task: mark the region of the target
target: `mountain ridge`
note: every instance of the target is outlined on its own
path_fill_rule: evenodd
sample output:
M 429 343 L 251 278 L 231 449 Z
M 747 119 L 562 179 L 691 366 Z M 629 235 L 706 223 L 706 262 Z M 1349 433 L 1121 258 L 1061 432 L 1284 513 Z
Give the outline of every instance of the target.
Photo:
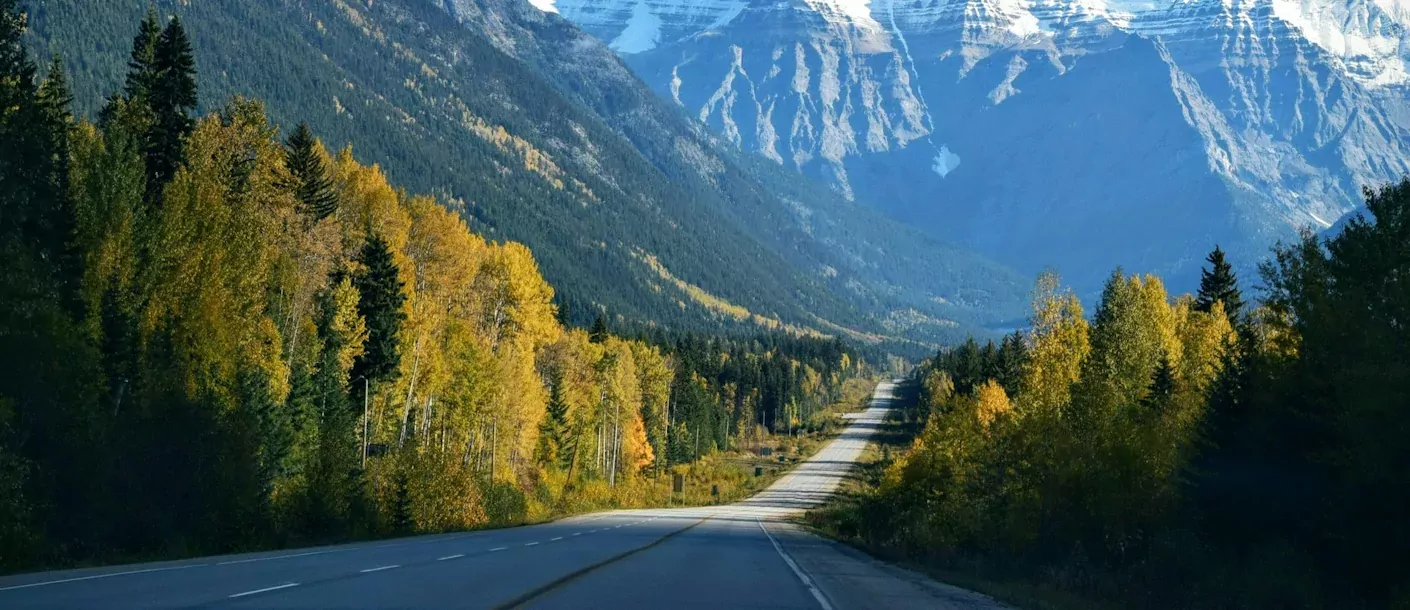
M 624 321 L 699 329 L 740 327 L 739 321 L 712 311 L 665 281 L 633 252 L 639 247 L 692 287 L 767 319 L 815 329 L 832 325 L 867 336 L 890 333 L 882 322 L 914 308 L 936 323 L 907 330 L 906 338 L 932 344 L 1019 315 L 1025 280 L 1010 270 L 885 221 L 818 188 L 787 183 L 797 179 L 777 168 L 751 166 L 747 155 L 718 151 L 702 128 L 688 123 L 641 85 L 609 51 L 582 53 L 600 45 L 560 18 L 543 19 L 499 5 L 459 2 L 456 6 L 412 0 L 308 5 L 290 0 L 261 0 L 233 5 L 156 4 L 166 14 L 180 14 L 192 31 L 201 66 L 203 101 L 210 105 L 243 93 L 266 100 L 272 119 L 285 126 L 307 119 L 334 149 L 353 142 L 362 157 L 381 163 L 397 182 L 455 201 L 475 229 L 494 239 L 522 241 L 533 249 L 547 275 L 573 305 L 568 313 L 589 321 L 603 308 Z M 61 50 L 86 89 L 77 91 L 80 109 L 91 114 L 121 76 L 127 37 L 146 3 L 121 0 L 100 11 L 85 10 L 72 0 L 35 2 L 32 43 L 41 56 Z M 572 52 L 598 62 L 563 78 L 539 68 Z M 873 238 L 849 250 L 836 247 L 851 230 Z M 620 128 L 649 118 L 656 131 Z M 616 64 L 619 77 L 606 83 L 601 67 Z M 246 32 L 238 48 L 223 33 Z M 470 9 L 479 9 L 475 27 L 465 27 Z M 938 263 L 931 270 L 910 265 L 917 260 Z M 846 223 L 875 225 L 856 230 Z
M 559 0 L 551 7 L 606 41 L 620 39 L 632 16 L 650 12 L 660 24 L 652 47 L 621 55 L 654 89 L 743 149 L 759 151 L 779 164 L 828 182 L 839 192 L 941 239 L 962 243 L 1027 273 L 1052 265 L 1092 292 L 1113 265 L 1159 273 L 1192 287 L 1202 255 L 1217 241 L 1251 267 L 1274 241 L 1294 236 L 1300 227 L 1326 228 L 1359 203 L 1361 186 L 1386 182 L 1410 170 L 1410 106 L 1402 73 L 1410 58 L 1403 41 L 1409 20 L 1404 3 L 1349 0 L 1328 5 L 1285 1 L 922 0 L 908 3 L 807 0 L 750 3 Z

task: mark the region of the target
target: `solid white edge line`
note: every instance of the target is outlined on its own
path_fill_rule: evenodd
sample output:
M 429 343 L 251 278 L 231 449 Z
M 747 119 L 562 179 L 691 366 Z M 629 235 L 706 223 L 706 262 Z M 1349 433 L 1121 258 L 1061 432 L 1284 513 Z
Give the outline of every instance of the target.
M 261 593 L 294 587 L 299 585 L 300 583 L 292 582 L 284 584 L 250 591 L 234 594 L 229 596 L 230 599 Z
M 366 569 L 359 571 L 362 573 L 368 573 L 375 572 L 392 569 L 400 567 L 399 563 L 393 565 L 389 565 Z
M 348 549 L 337 549 L 331 550 L 317 551 L 293 554 L 267 557 L 261 557 L 248 559 L 220 562 L 214 565 L 230 565 L 257 562 L 281 559 L 294 558 L 340 552 Z
M 128 575 L 168 571 L 208 566 L 210 564 L 195 564 L 191 565 L 154 568 L 102 574 L 80 577 L 10 586 L 1 588 L 0 591 L 6 591 L 72 582 L 82 581 Z
M 439 558 L 437 561 L 445 561 L 459 558 L 464 557 L 464 554 L 456 554 L 452 555 Z
M 823 610 L 833 610 L 833 608 L 821 591 L 817 588 L 809 577 L 782 548 L 763 524 L 762 520 L 756 517 L 756 521 L 761 529 L 766 535 L 778 553 L 810 592 L 819 604 Z

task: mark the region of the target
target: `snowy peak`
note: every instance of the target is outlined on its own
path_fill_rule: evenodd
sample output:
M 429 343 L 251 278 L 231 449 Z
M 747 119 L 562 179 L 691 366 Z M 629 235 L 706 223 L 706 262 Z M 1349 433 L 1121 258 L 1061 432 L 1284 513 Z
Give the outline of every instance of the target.
M 1410 0 L 810 0 L 529 0 L 542 10 L 561 13 L 623 54 L 639 53 L 727 25 L 747 8 L 811 11 L 832 25 L 845 24 L 864 31 L 903 30 L 907 33 L 959 29 L 966 47 L 990 48 L 1049 41 L 1061 45 L 1084 41 L 1115 30 L 1155 37 L 1199 36 L 1213 29 L 1230 29 L 1262 20 L 1274 19 L 1336 60 L 1346 74 L 1366 86 L 1376 87 L 1410 84 Z
M 615 50 L 622 53 L 639 53 L 727 23 L 742 11 L 748 4 L 743 0 L 555 0 L 556 11 L 586 31 L 606 42 Z M 538 2 L 547 2 L 553 0 L 534 0 Z
M 1321 0 L 1271 0 L 1274 15 L 1295 29 L 1309 41 L 1340 60 L 1349 74 L 1366 84 L 1373 86 L 1403 84 L 1410 80 L 1407 62 L 1410 58 L 1410 0 L 1347 0 L 1336 2 Z

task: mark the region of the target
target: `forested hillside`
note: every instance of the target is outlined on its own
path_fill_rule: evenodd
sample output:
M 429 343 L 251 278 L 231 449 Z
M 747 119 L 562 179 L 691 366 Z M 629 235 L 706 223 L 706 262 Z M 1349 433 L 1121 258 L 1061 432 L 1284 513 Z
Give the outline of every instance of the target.
M 867 369 L 856 353 L 836 339 L 780 336 L 710 340 L 658 330 L 643 340 L 614 337 L 601 318 L 591 332 L 565 327 L 534 255 L 521 243 L 485 239 L 461 218 L 464 202 L 395 189 L 378 166 L 361 164 L 347 148 L 330 153 L 307 125 L 277 129 L 260 101 L 238 96 L 199 116 L 199 64 L 183 21 L 149 14 L 133 27 L 126 75 L 90 122 L 71 113 L 75 84 L 59 61 L 38 71 L 21 41 L 27 20 L 12 0 L 0 0 L 0 170 L 0 464 L 0 568 L 17 568 L 145 556 L 208 553 L 373 536 L 520 523 L 580 507 L 633 505 L 651 488 L 646 478 L 775 431 L 792 431 L 842 396 L 842 387 Z
M 1023 582 L 1039 592 L 1056 590 L 1123 608 L 1401 608 L 1410 602 L 1410 533 L 1401 510 L 1410 500 L 1410 447 L 1404 439 L 1410 424 L 1409 292 L 1404 279 L 1410 271 L 1410 184 L 1409 180 L 1367 193 L 1366 213 L 1329 238 L 1310 234 L 1277 248 L 1262 269 L 1262 296 L 1248 299 L 1219 248 L 1210 255 L 1198 295 L 1171 298 L 1158 277 L 1112 274 L 1092 319 L 1052 275 L 1039 280 L 1029 329 L 996 346 L 971 343 L 940 353 L 922 372 L 928 423 L 908 455 L 892 464 L 878 490 L 833 522 L 865 544 L 993 582 Z
M 198 53 L 202 107 L 213 109 L 237 93 L 265 100 L 272 122 L 286 129 L 305 120 L 336 150 L 353 143 L 360 157 L 379 163 L 393 180 L 417 192 L 435 192 L 454 204 L 474 229 L 494 238 L 520 241 L 533 249 L 576 325 L 585 326 L 604 308 L 611 318 L 699 331 L 753 332 L 786 328 L 873 341 L 890 336 L 932 342 L 951 340 L 1021 317 L 1022 280 L 1014 272 L 955 248 L 933 242 L 783 171 L 732 152 L 648 90 L 603 46 L 555 15 L 546 15 L 521 2 L 451 3 L 404 0 L 374 2 L 269 0 L 190 3 L 156 1 L 160 15 L 181 15 Z M 79 114 L 92 118 L 123 77 L 126 47 L 146 0 L 33 0 L 31 46 L 43 57 L 58 55 L 75 74 L 75 104 Z

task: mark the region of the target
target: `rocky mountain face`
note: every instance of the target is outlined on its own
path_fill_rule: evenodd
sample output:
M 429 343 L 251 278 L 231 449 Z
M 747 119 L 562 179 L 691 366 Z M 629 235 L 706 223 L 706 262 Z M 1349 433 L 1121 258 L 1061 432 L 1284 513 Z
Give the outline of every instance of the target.
M 350 145 L 360 161 L 380 163 L 393 181 L 417 192 L 436 192 L 458 209 L 474 229 L 492 238 L 528 244 L 576 323 L 591 323 L 600 310 L 626 324 L 709 331 L 789 330 L 875 341 L 902 339 L 934 345 L 1021 318 L 1028 279 L 1004 266 L 911 229 L 718 138 L 646 87 L 609 48 L 563 19 L 516 0 L 243 0 L 235 2 L 159 1 L 154 6 L 163 16 L 179 14 L 193 38 L 203 109 L 216 110 L 235 94 L 263 99 L 274 122 L 286 128 L 306 120 L 333 151 Z M 93 117 L 106 96 L 122 87 L 128 50 L 149 0 L 33 0 L 29 7 L 36 55 L 66 57 L 80 112 Z
M 1026 272 L 1053 265 L 1085 290 L 1093 290 L 1113 266 L 1163 273 L 1184 289 L 1196 276 L 1202 256 L 1216 241 L 1250 264 L 1274 241 L 1305 227 L 1325 229 L 1360 202 L 1362 189 L 1410 171 L 1410 3 L 1403 0 L 577 0 L 535 0 L 541 10 L 559 12 L 618 51 L 649 85 L 735 145 L 825 181 L 843 196 L 870 204 L 932 235 L 969 244 Z

